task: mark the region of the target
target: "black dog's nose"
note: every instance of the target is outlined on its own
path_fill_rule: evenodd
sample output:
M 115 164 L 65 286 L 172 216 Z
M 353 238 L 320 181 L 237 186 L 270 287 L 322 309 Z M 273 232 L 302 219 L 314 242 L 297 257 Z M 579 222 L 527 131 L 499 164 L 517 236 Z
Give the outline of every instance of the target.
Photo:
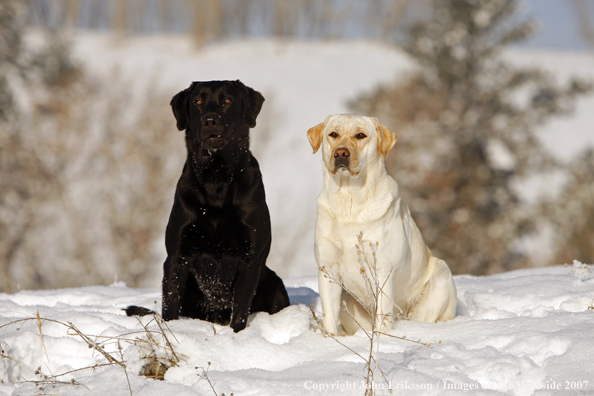
M 213 114 L 209 114 L 204 116 L 203 116 L 201 120 L 202 122 L 202 126 L 206 128 L 211 128 L 218 127 L 220 123 L 220 116 Z
M 337 148 L 334 153 L 334 158 L 340 159 L 344 159 L 348 158 L 350 154 L 348 149 L 346 148 Z

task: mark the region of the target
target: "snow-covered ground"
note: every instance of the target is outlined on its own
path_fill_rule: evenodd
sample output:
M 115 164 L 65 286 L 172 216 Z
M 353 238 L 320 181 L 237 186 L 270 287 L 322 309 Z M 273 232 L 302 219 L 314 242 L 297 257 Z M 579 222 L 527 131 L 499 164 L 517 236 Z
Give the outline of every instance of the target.
M 312 154 L 305 131 L 323 120 L 328 114 L 348 112 L 347 101 L 383 82 L 397 80 L 413 66 L 399 51 L 386 45 L 364 42 L 317 42 L 239 41 L 213 45 L 196 51 L 189 40 L 178 37 L 137 38 L 114 45 L 111 37 L 83 36 L 75 38 L 75 53 L 93 73 L 108 78 L 116 65 L 137 89 L 136 99 L 155 81 L 172 96 L 195 80 L 238 79 L 263 93 L 266 99 L 257 127 L 252 131 L 252 148 L 261 165 L 273 227 L 273 246 L 268 263 L 286 281 L 293 305 L 276 315 L 254 314 L 246 330 L 234 335 L 230 329 L 188 319 L 168 323 L 170 330 L 164 329 L 181 362 L 166 373 L 165 382 L 138 377 L 142 364 L 140 342 L 126 341 L 148 336 L 137 319 L 125 317 L 120 309 L 131 304 L 160 308 L 161 262 L 146 270 L 155 273 L 149 289 L 133 290 L 122 284 L 46 291 L 22 291 L 13 295 L 0 294 L 0 394 L 15 395 L 130 395 L 206 395 L 219 394 L 252 395 L 363 394 L 364 362 L 350 350 L 316 331 L 308 305 L 314 305 L 320 315 L 313 247 L 313 227 L 315 220 L 315 199 L 322 187 L 321 158 Z M 429 343 L 431 347 L 382 336 L 378 358 L 395 394 L 594 394 L 593 321 L 594 279 L 592 269 L 577 265 L 517 271 L 488 277 L 456 276 L 459 300 L 458 316 L 452 322 L 433 324 L 399 321 L 391 334 Z M 581 100 L 575 116 L 550 123 L 543 131 L 545 144 L 566 160 L 594 141 L 592 114 L 594 95 Z M 531 63 L 550 69 L 564 78 L 576 73 L 594 80 L 594 55 L 586 54 L 532 52 L 513 50 L 506 54 L 518 62 Z M 368 340 L 360 333 L 339 340 L 360 355 L 367 351 Z M 119 361 L 125 361 L 126 371 L 118 365 L 90 368 L 108 362 L 98 347 L 89 349 L 88 342 L 94 342 Z M 158 335 L 154 336 L 161 345 L 155 348 L 156 355 L 171 357 Z M 387 384 L 378 380 L 378 394 L 387 394 Z M 70 327 L 69 323 L 91 338 L 87 342 Z M 64 376 L 52 377 L 81 368 L 87 368 Z M 42 319 L 14 322 L 38 315 Z M 48 375 L 45 384 L 32 382 Z M 160 332 L 154 321 L 148 328 Z M 177 133 L 172 116 L 172 133 Z M 210 383 L 203 376 L 205 369 Z
M 166 372 L 164 382 L 139 376 L 145 343 L 131 341 L 137 338 L 147 340 L 146 332 L 138 319 L 126 317 L 121 309 L 131 302 L 150 307 L 161 298 L 158 289 L 134 290 L 122 284 L 58 290 L 24 291 L 11 295 L 0 295 L 0 343 L 4 358 L 0 359 L 0 394 L 13 395 L 204 395 L 286 395 L 364 395 L 365 364 L 354 352 L 367 357 L 370 342 L 361 331 L 353 336 L 338 337 L 342 345 L 318 331 L 307 305 L 314 305 L 320 316 L 316 277 L 301 277 L 286 281 L 293 305 L 273 316 L 263 313 L 252 315 L 246 329 L 235 335 L 230 328 L 190 319 L 168 322 L 169 330 L 163 329 L 180 362 Z M 427 343 L 430 347 L 381 335 L 378 359 L 388 383 L 377 374 L 376 389 L 378 395 L 396 394 L 443 395 L 469 394 L 478 395 L 555 395 L 594 394 L 593 356 L 594 344 L 593 322 L 594 268 L 575 262 L 573 266 L 560 266 L 516 271 L 487 277 L 455 276 L 459 301 L 457 317 L 451 321 L 435 324 L 406 321 L 398 322 L 390 334 Z M 117 364 L 92 370 L 93 365 L 107 363 L 106 357 L 67 326 L 69 322 L 116 360 L 125 362 L 126 370 Z M 158 356 L 171 357 L 159 335 L 154 335 L 161 347 L 155 348 Z M 153 321 L 147 328 L 160 334 L 158 327 Z M 144 317 L 141 322 L 145 325 L 151 319 Z

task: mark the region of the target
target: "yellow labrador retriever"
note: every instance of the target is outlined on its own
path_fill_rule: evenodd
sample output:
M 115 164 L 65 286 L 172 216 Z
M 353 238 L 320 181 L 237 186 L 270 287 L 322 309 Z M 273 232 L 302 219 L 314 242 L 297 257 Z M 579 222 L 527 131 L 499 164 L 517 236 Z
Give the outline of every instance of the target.
M 315 255 L 319 269 L 319 292 L 324 314 L 323 323 L 326 330 L 333 334 L 339 334 L 339 319 L 345 332 L 353 334 L 362 326 L 371 330 L 373 320 L 378 331 L 390 330 L 392 321 L 399 317 L 428 322 L 448 320 L 454 317 L 457 303 L 456 290 L 450 270 L 445 262 L 433 256 L 424 241 L 406 205 L 400 200 L 397 182 L 387 174 L 383 160 L 396 141 L 396 136 L 375 118 L 353 115 L 333 115 L 308 131 L 308 138 L 315 153 L 322 147 L 324 174 L 324 187 L 317 200 L 317 218 L 315 234 Z M 374 284 L 379 292 L 373 297 Z

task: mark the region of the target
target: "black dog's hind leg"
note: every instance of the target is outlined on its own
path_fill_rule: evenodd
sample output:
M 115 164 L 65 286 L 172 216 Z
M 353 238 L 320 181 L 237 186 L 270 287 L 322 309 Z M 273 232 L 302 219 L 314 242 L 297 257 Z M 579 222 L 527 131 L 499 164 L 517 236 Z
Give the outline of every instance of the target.
M 275 314 L 291 304 L 285 287 L 280 277 L 273 271 L 266 266 L 261 269 L 260 278 L 256 293 L 253 299 L 250 311 L 252 313 L 262 311 L 271 314 Z

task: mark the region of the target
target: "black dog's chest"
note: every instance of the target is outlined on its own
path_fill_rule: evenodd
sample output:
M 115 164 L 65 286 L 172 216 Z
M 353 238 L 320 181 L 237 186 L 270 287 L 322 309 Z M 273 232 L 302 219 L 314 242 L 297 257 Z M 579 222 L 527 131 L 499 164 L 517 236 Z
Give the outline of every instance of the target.
M 230 255 L 247 258 L 253 255 L 254 236 L 252 227 L 247 225 L 244 206 L 249 203 L 248 197 L 242 196 L 234 182 L 211 181 L 202 184 L 201 191 L 195 204 L 195 214 L 191 222 L 184 227 L 181 243 L 183 251 L 209 253 L 215 261 L 219 262 L 224 257 Z
M 225 227 L 229 224 L 237 224 L 243 221 L 242 216 L 243 210 L 241 205 L 247 203 L 248 198 L 244 196 L 234 181 L 232 175 L 224 175 L 224 177 L 214 178 L 207 180 L 203 180 L 198 192 L 198 199 L 196 203 L 196 215 L 195 224 L 207 224 L 215 231 L 220 228 Z
M 196 187 L 195 194 L 196 204 L 201 207 L 226 208 L 227 212 L 233 211 L 243 204 L 241 201 L 245 199 L 245 192 L 240 186 L 250 184 L 249 175 L 254 171 L 252 163 L 248 158 L 242 166 L 222 156 L 214 155 L 213 158 L 202 159 L 202 165 L 194 159 L 193 176 L 197 182 L 192 184 Z
M 221 160 L 220 156 L 214 156 L 201 163 L 194 158 L 187 163 L 178 187 L 180 205 L 173 211 L 188 214 L 173 222 L 180 226 L 180 237 L 177 241 L 184 256 L 191 256 L 196 252 L 211 253 L 214 259 L 219 261 L 227 254 L 237 255 L 247 258 L 252 256 L 254 243 L 254 230 L 262 225 L 253 223 L 254 208 L 265 208 L 263 192 L 259 192 L 262 183 L 252 184 L 253 174 L 259 172 L 251 160 L 243 161 L 244 167 L 233 167 Z M 171 234 L 174 235 L 176 226 L 171 226 Z M 180 221 L 185 216 L 186 221 Z
M 229 204 L 233 199 L 233 194 L 235 189 L 234 175 L 219 169 L 218 167 L 212 167 L 205 171 L 196 174 L 198 190 L 198 198 L 200 206 L 222 207 Z
M 241 220 L 238 216 L 237 211 L 233 209 L 232 205 L 225 205 L 221 207 L 210 206 L 206 207 L 201 207 L 198 211 L 198 215 L 195 221 L 192 225 L 195 228 L 203 229 L 207 235 L 215 236 L 216 234 L 220 239 L 225 238 L 225 235 L 221 235 L 221 233 L 240 224 Z

